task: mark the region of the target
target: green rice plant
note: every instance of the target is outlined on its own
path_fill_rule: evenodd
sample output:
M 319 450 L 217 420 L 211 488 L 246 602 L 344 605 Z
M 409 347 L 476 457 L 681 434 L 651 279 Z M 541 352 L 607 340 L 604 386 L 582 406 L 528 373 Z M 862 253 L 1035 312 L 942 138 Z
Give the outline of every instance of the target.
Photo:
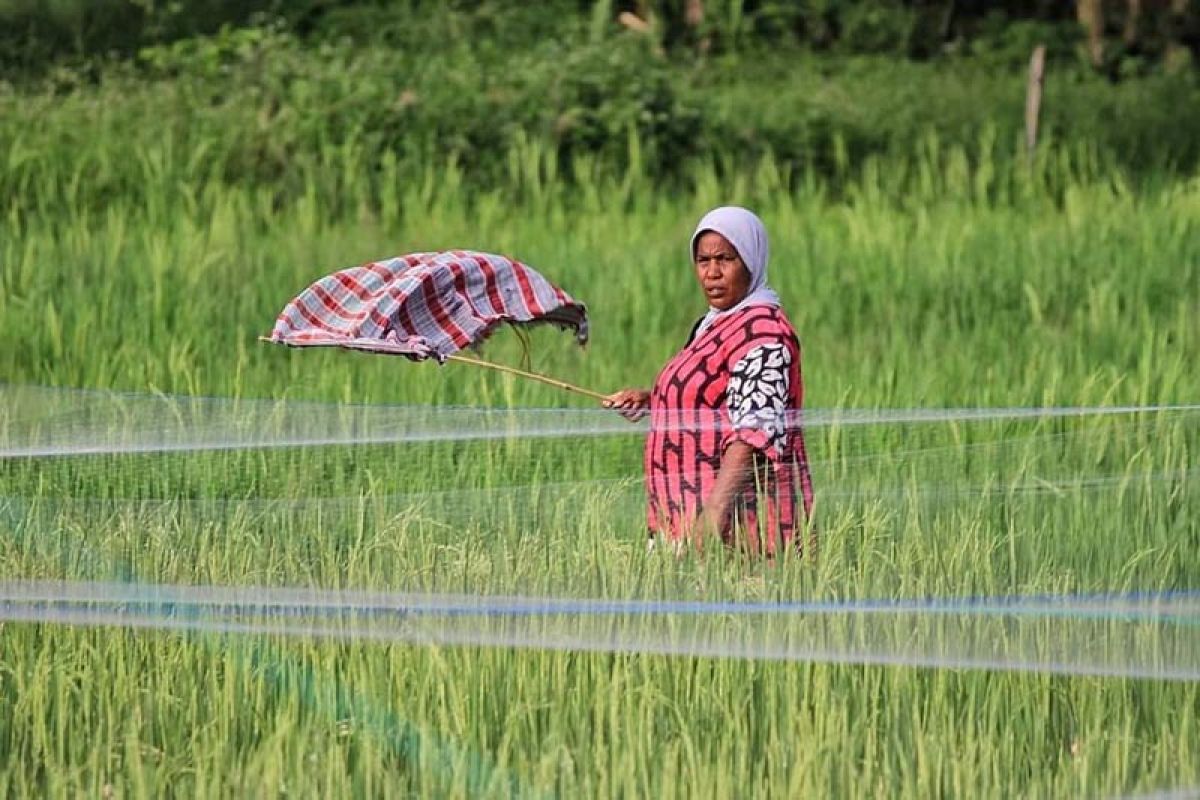
M 252 401 L 309 402 L 323 415 L 353 405 L 587 409 L 587 401 L 486 371 L 346 353 L 289 351 L 257 343 L 284 303 L 320 274 L 365 261 L 428 248 L 475 247 L 523 258 L 589 305 L 594 341 L 582 352 L 555 331 L 533 332 L 532 366 L 597 390 L 648 384 L 703 310 L 685 250 L 694 220 L 717 202 L 752 203 L 772 231 L 771 279 L 803 339 L 807 407 L 830 412 L 913 407 L 1160 405 L 1195 403 L 1200 185 L 1187 179 L 1137 186 L 1095 145 L 1054 141 L 1028 166 L 1009 157 L 997 129 L 966 145 L 927 137 L 903 151 L 857 163 L 836 181 L 767 154 L 742 173 L 716 155 L 687 165 L 686 190 L 665 191 L 645 160 L 651 144 L 634 135 L 622 141 L 627 172 L 586 153 L 562 163 L 543 138 L 513 136 L 498 187 L 478 185 L 468 163 L 444 156 L 414 163 L 404 150 L 375 161 L 370 125 L 306 132 L 295 152 L 273 151 L 269 135 L 251 142 L 262 106 L 206 112 L 184 86 L 158 85 L 114 108 L 94 97 L 34 101 L 32 113 L 84 115 L 78 127 L 54 124 L 44 139 L 5 133 L 4 211 L 0 219 L 0 380 L 9 385 L 162 394 L 163 419 L 185 406 L 175 395 L 221 398 L 231 420 Z M 510 796 L 1108 795 L 1190 785 L 1199 780 L 1196 682 L 970 669 L 452 644 L 185 629 L 150 630 L 0 622 L 0 795 L 231 794 Z M 503 438 L 0 459 L 0 580 L 109 581 L 124 586 L 278 587 L 660 601 L 830 601 L 1187 590 L 1197 587 L 1197 416 L 1163 411 L 1106 417 L 813 424 L 808 431 L 818 495 L 820 558 L 769 564 L 717 552 L 683 558 L 645 553 L 639 432 L 538 439 Z M 809 630 L 796 620 L 718 628 L 724 617 L 672 627 L 636 618 L 577 623 L 581 634 L 730 635 L 780 640 Z M 66 425 L 51 406 L 0 409 L 0 442 L 35 424 Z M 149 143 L 136 124 L 178 101 L 174 134 Z M 516 364 L 525 353 L 517 337 L 501 334 L 484 347 L 485 357 Z M 1013 634 L 1085 646 L 1080 633 L 1050 624 Z M 93 435 L 120 435 L 148 422 L 134 411 Z M 246 164 L 280 171 L 278 181 L 233 179 Z M 907 631 L 883 625 L 871 630 L 895 646 Z M 830 638 L 858 630 L 829 622 Z

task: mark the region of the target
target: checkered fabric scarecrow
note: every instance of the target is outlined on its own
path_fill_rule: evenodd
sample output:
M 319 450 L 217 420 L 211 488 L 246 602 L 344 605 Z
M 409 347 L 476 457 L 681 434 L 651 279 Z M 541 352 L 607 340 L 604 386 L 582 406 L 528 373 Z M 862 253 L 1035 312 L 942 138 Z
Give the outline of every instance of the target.
M 441 362 L 461 350 L 482 341 L 502 323 L 519 324 L 549 323 L 573 332 L 581 346 L 588 338 L 587 308 L 525 264 L 500 255 L 461 250 L 409 254 L 343 270 L 319 279 L 289 303 L 280 314 L 268 340 L 291 346 L 334 346 L 380 353 L 399 354 L 414 360 L 434 358 Z

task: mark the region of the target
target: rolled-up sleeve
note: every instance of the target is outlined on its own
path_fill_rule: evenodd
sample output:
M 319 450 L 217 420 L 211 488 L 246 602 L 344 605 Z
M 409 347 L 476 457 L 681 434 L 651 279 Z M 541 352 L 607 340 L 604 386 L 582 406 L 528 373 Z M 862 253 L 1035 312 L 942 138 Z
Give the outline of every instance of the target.
M 780 457 L 785 446 L 788 420 L 787 400 L 790 395 L 790 370 L 793 356 L 790 351 L 782 342 L 771 342 L 755 346 L 743 355 L 733 366 L 727 388 L 727 403 L 732 429 L 725 434 L 722 451 L 734 441 L 743 441 L 772 458 Z

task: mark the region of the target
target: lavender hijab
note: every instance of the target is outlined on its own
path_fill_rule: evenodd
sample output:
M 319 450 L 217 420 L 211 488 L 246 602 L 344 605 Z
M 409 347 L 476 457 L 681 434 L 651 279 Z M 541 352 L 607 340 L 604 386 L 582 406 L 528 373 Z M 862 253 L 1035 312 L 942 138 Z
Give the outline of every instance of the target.
M 702 234 L 711 230 L 721 235 L 733 245 L 749 272 L 751 279 L 747 295 L 739 302 L 727 310 L 722 311 L 711 307 L 696 328 L 696 336 L 722 316 L 735 313 L 748 306 L 758 304 L 780 306 L 779 296 L 767 285 L 767 268 L 769 256 L 769 247 L 766 229 L 759 217 L 745 208 L 734 206 L 725 206 L 709 211 L 699 222 L 692 237 L 689 256 L 694 260 L 697 244 Z

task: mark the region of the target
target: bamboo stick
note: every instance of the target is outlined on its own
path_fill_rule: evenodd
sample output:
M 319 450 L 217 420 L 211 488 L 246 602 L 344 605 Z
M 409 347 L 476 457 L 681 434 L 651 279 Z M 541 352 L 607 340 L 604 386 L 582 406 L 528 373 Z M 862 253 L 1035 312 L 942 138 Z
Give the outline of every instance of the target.
M 457 354 L 453 354 L 446 357 L 447 359 L 477 366 L 488 368 L 538 381 L 557 388 L 581 394 L 603 402 L 606 398 L 606 395 L 596 392 L 538 373 L 523 370 L 513 367 Z
M 468 364 L 484 367 L 534 380 L 568 391 L 574 392 L 601 401 L 607 400 L 607 396 L 548 376 L 467 356 L 456 354 L 447 355 L 446 359 Z M 259 341 L 270 343 L 274 341 L 270 337 L 260 336 Z

